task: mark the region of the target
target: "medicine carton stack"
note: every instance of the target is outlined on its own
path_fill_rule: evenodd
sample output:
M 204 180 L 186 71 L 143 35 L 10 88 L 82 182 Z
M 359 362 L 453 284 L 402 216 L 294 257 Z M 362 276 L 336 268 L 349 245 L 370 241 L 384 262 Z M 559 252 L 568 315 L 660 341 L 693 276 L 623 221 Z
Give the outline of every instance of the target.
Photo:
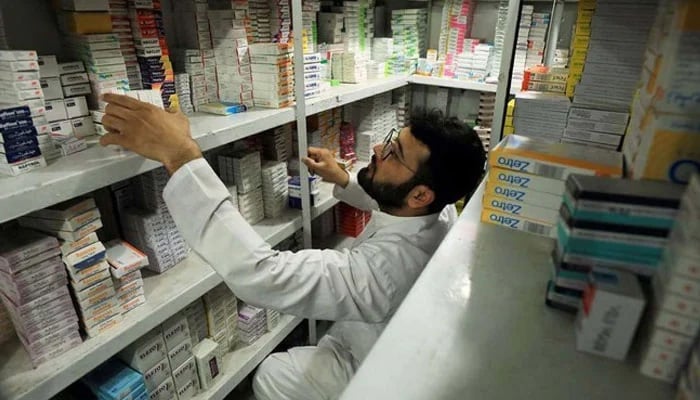
M 179 103 L 174 84 L 174 73 L 169 50 L 166 40 L 163 22 L 163 16 L 160 2 L 147 1 L 130 3 L 129 13 L 131 20 L 133 35 L 135 40 L 137 57 L 144 89 L 151 89 L 159 92 L 165 109 L 178 109 Z
M 90 391 L 96 398 L 108 400 L 118 400 L 127 398 L 140 400 L 149 398 L 143 375 L 132 369 L 120 361 L 115 359 L 111 359 L 87 374 L 81 381 Z
M 564 95 L 566 90 L 566 82 L 568 75 L 568 70 L 565 68 L 551 68 L 540 66 L 536 66 L 527 69 L 524 74 L 524 77 L 522 85 L 520 89 L 523 91 L 531 91 L 557 93 Z
M 133 180 L 131 187 L 138 208 L 129 208 L 120 214 L 123 238 L 147 255 L 149 264 L 146 268 L 157 273 L 162 273 L 176 265 L 187 257 L 189 253 L 189 247 L 178 230 L 172 218 L 162 197 L 162 192 L 169 179 L 168 172 L 161 168 L 141 175 Z
M 358 237 L 369 223 L 371 216 L 371 212 L 363 211 L 353 207 L 345 203 L 339 203 L 335 208 L 336 232 L 346 236 L 354 237 Z
M 146 391 L 150 399 L 171 399 L 176 398 L 174 385 L 168 355 L 169 352 L 164 337 L 164 332 L 163 328 L 166 324 L 164 323 L 138 339 L 117 355 L 119 359 L 141 374 L 143 378 Z
M 556 233 L 555 226 L 557 222 L 566 180 L 570 174 L 576 174 L 617 177 L 622 177 L 622 156 L 616 152 L 570 144 L 550 143 L 517 135 L 509 135 L 490 151 L 488 162 L 490 167 L 483 203 L 481 221 L 544 236 L 555 237 Z
M 124 58 L 129 85 L 130 90 L 139 90 L 143 89 L 141 77 L 141 73 L 137 57 L 136 45 L 131 24 L 131 20 L 129 16 L 128 3 L 126 0 L 113 0 L 109 2 L 109 13 L 111 18 L 112 32 L 118 36 L 120 45 L 120 49 Z
M 32 231 L 20 229 L 3 232 L 0 242 L 0 297 L 13 324 L 17 334 L 35 367 L 73 348 L 82 342 L 78 328 L 78 318 L 67 288 L 66 272 L 60 257 L 61 252 L 59 243 L 55 238 Z
M 371 142 L 376 144 L 382 141 L 391 129 L 396 128 L 397 115 L 396 108 L 392 106 L 392 94 L 388 92 L 361 101 L 355 102 L 345 107 L 346 113 L 346 118 L 355 126 L 357 131 L 368 131 L 373 132 L 374 136 Z
M 594 268 L 612 268 L 650 277 L 657 274 L 659 262 L 678 208 L 683 190 L 682 186 L 664 182 L 623 180 L 603 177 L 572 175 L 567 180 L 563 204 L 557 224 L 558 245 L 553 253 L 553 290 L 561 294 L 555 302 L 576 306 L 587 281 L 587 274 Z
M 303 55 L 304 65 L 304 80 L 305 84 L 304 91 L 305 98 L 311 98 L 320 95 L 324 87 L 322 80 L 323 77 L 321 69 L 321 63 L 322 59 L 320 53 L 311 53 Z
M 344 29 L 343 40 L 345 53 L 343 59 L 343 81 L 351 82 L 355 82 L 361 73 L 362 68 L 366 68 L 367 62 L 371 57 L 371 37 L 373 37 L 374 27 L 374 18 L 373 13 L 369 11 L 373 5 L 373 1 L 363 0 L 358 1 L 344 1 L 342 8 L 344 23 Z
M 226 285 L 222 283 L 203 296 L 204 305 L 209 335 L 208 336 L 219 345 L 219 349 L 222 355 L 235 347 L 239 341 L 238 324 L 238 304 L 235 296 Z
M 459 55 L 470 50 L 473 39 L 468 39 L 471 35 L 475 2 L 471 0 L 449 0 L 444 3 L 442 11 L 441 28 L 438 49 L 438 59 L 444 62 L 446 76 L 454 76 L 449 72 L 454 72 L 454 64 Z
M 281 315 L 279 311 L 269 309 L 265 309 L 266 313 L 265 320 L 266 318 L 266 325 L 267 331 L 272 331 L 279 323 L 280 317 Z
M 371 131 L 361 131 L 356 133 L 355 144 L 355 153 L 358 160 L 364 162 L 369 163 L 373 154 L 373 148 L 376 143 L 374 141 L 374 133 Z
M 302 39 L 303 50 L 304 54 L 314 53 L 318 51 L 317 47 L 318 45 L 318 37 L 317 14 L 321 9 L 321 2 L 318 0 L 302 0 L 302 18 L 303 22 Z
M 293 48 L 292 43 L 287 44 L 265 43 L 250 44 L 251 68 L 252 72 L 254 105 L 258 107 L 273 108 L 282 108 L 294 104 L 294 81 Z
M 586 0 L 578 2 L 577 11 L 577 16 L 574 30 L 574 34 L 571 39 L 569 65 L 569 74 L 566 84 L 566 94 L 569 98 L 574 96 L 576 86 L 580 81 L 582 76 L 590 41 L 591 27 L 591 23 L 596 4 L 596 0 Z
M 521 92 L 516 95 L 515 108 L 513 121 L 516 134 L 533 138 L 552 143 L 559 143 L 565 130 L 571 104 L 569 98 L 562 94 L 557 94 L 537 92 Z
M 88 96 L 90 109 L 101 110 L 105 105 L 98 100 L 102 94 L 110 92 L 114 89 L 129 90 L 130 86 L 125 61 L 120 49 L 119 35 L 112 33 L 94 34 L 73 35 L 68 38 L 70 51 L 75 59 L 83 61 L 91 84 L 79 84 L 64 88 L 65 96 L 75 96 L 84 95 Z
M 650 38 L 642 78 L 642 88 L 634 102 L 631 121 L 623 146 L 627 168 L 633 178 L 659 179 L 682 183 L 688 182 L 691 173 L 699 171 L 697 167 L 700 160 L 700 127 L 700 108 L 696 101 L 686 101 L 697 96 L 700 82 L 692 71 L 696 71 L 700 54 L 700 48 L 691 44 L 699 32 L 694 22 L 700 12 L 697 1 L 671 1 L 660 10 L 655 27 Z
M 286 162 L 266 161 L 262 166 L 262 186 L 264 209 L 264 214 L 266 218 L 275 218 L 281 215 L 283 211 L 287 208 L 288 200 L 287 167 Z
M 191 335 L 187 317 L 182 313 L 178 313 L 166 321 L 162 324 L 163 336 L 167 353 L 167 359 L 171 376 L 158 386 L 157 392 L 168 392 L 169 396 L 160 395 L 159 399 L 171 399 L 176 397 L 171 394 L 170 385 L 174 392 L 183 392 L 190 396 L 197 393 L 199 384 L 195 381 L 197 377 L 196 370 L 196 362 L 193 356 L 193 350 L 194 346 L 191 339 Z M 173 382 L 167 386 L 168 382 Z
M 653 24 L 657 6 L 654 0 L 632 3 L 614 3 L 610 1 L 597 1 L 591 24 L 591 35 L 581 80 L 576 87 L 573 101 L 576 106 L 583 106 L 608 111 L 627 112 L 639 82 L 644 56 L 645 45 L 649 37 L 650 28 Z
M 355 132 L 354 128 L 351 124 L 347 123 L 342 123 L 340 131 L 340 148 L 338 156 L 340 160 L 344 161 L 346 165 L 352 165 L 357 159 L 355 152 Z
M 291 29 L 291 5 L 289 0 L 275 0 L 269 2 L 270 10 L 270 30 L 273 42 L 277 43 L 286 44 L 292 42 Z
M 15 336 L 15 330 L 13 326 L 12 321 L 8 312 L 0 300 L 0 345 L 14 338 Z M 5 279 L 3 276 L 3 280 Z
M 529 34 L 533 20 L 534 7 L 531 5 L 526 5 L 522 7 L 520 22 L 516 42 L 516 49 L 513 60 L 512 77 L 511 86 L 518 88 L 522 86 L 522 81 L 524 77 L 524 72 L 526 68 L 526 64 L 528 51 L 528 40 Z
M 700 252 L 697 245 L 700 234 L 700 177 L 697 173 L 690 181 L 681 200 L 681 204 L 659 267 L 659 271 L 652 283 L 653 292 L 651 308 L 651 324 L 647 333 L 640 369 L 642 374 L 673 383 L 677 379 L 681 368 L 689 358 L 691 351 L 691 344 L 695 342 L 700 328 L 700 273 L 697 266 L 700 261 Z M 691 362 L 698 369 L 697 359 Z M 691 357 L 697 358 L 697 353 Z
M 122 319 L 120 308 L 106 258 L 106 249 L 95 233 L 103 226 L 100 213 L 93 198 L 78 198 L 49 208 L 31 213 L 19 219 L 20 225 L 41 231 L 56 237 L 63 241 L 61 248 L 64 263 L 69 275 L 74 299 L 78 306 L 81 325 L 88 337 L 94 337 L 119 325 Z
M 198 298 L 182 310 L 182 312 L 187 318 L 192 344 L 195 345 L 202 341 L 205 338 L 209 336 L 206 313 L 204 303 L 202 298 Z
M 263 144 L 263 155 L 265 159 L 275 161 L 286 161 L 292 158 L 294 152 L 293 145 L 293 124 L 289 123 L 275 128 L 262 134 Z
M 397 118 L 396 125 L 399 129 L 407 126 L 410 119 L 411 101 L 411 92 L 409 88 L 403 87 L 392 91 L 392 104 L 396 111 Z
M 238 325 L 239 337 L 242 343 L 249 345 L 253 343 L 267 332 L 266 310 L 265 309 L 252 306 L 244 303 L 238 310 Z
M 176 92 L 178 95 L 180 110 L 185 114 L 190 114 L 194 112 L 194 108 L 192 103 L 192 99 L 190 87 L 190 78 L 189 74 L 185 73 L 179 73 L 175 75 L 174 83 L 175 81 Z
M 456 79 L 469 80 L 483 82 L 485 81 L 491 68 L 490 64 L 491 60 L 492 46 L 487 44 L 478 44 L 466 50 L 457 56 L 455 75 Z
M 569 49 L 556 49 L 554 52 L 554 57 L 550 66 L 554 69 L 559 69 L 559 70 L 568 68 L 569 60 L 569 56 L 570 52 Z M 568 78 L 568 69 L 567 71 L 567 80 Z
M 124 315 L 137 307 L 143 305 L 146 301 L 141 270 L 144 267 L 148 265 L 148 257 L 140 251 L 127 242 L 119 239 L 114 240 L 106 243 L 106 260 L 110 267 L 110 272 L 113 278 L 116 295 L 119 305 L 121 314 Z
M 176 70 L 186 72 L 177 74 L 175 76 L 176 91 L 189 92 L 189 101 L 194 111 L 199 111 L 201 105 L 218 100 L 218 94 L 215 67 L 213 73 L 212 94 L 208 93 L 208 89 L 204 66 L 203 50 L 195 49 L 179 49 L 175 51 L 174 61 Z M 189 77 L 186 90 L 183 81 L 185 74 Z M 187 101 L 181 94 L 179 97 L 181 104 Z M 213 53 L 213 49 L 208 51 Z
M 415 68 L 415 64 L 418 58 L 427 51 L 426 41 L 427 17 L 427 11 L 423 9 L 402 9 L 391 11 L 391 30 L 392 34 L 395 59 L 392 70 L 394 75 L 402 75 L 412 73 Z
M 490 140 L 495 104 L 495 93 L 481 92 L 479 96 L 479 109 L 477 119 L 477 125 L 473 128 L 481 140 L 485 150 L 488 151 L 490 147 Z
M 51 144 L 51 140 L 45 114 L 43 95 L 39 79 L 39 67 L 36 52 L 32 51 L 14 51 L 2 50 L 0 54 L 0 86 L 2 90 L 0 96 L 0 167 L 0 173 L 14 176 L 46 166 L 46 161 L 42 153 L 42 148 L 48 148 Z
M 328 149 L 334 154 L 338 154 L 340 150 L 340 131 L 342 123 L 342 114 L 343 108 L 339 107 L 307 117 L 307 130 L 312 132 L 309 138 L 310 143 L 314 143 L 315 147 L 320 147 Z
M 507 0 L 500 0 L 498 5 L 497 18 L 495 27 L 494 46 L 490 75 L 490 82 L 497 82 L 499 73 L 505 40 L 505 31 L 507 24 L 508 9 L 509 5 Z
M 570 109 L 567 121 L 567 126 L 562 139 L 562 142 L 577 143 L 595 147 L 617 150 L 622 142 L 624 134 L 627 128 L 627 122 L 629 118 L 629 113 L 625 112 L 609 111 L 592 108 L 581 107 L 574 104 Z
M 218 87 L 218 96 L 221 101 L 244 104 L 249 107 L 253 105 L 253 90 L 248 42 L 244 18 L 237 18 L 236 11 L 229 9 L 224 10 L 209 10 L 209 17 L 215 56 Z
M 288 178 L 289 196 L 289 207 L 298 209 L 302 208 L 301 180 L 299 176 L 295 175 Z M 310 194 L 310 204 L 312 205 L 317 204 L 320 194 L 320 186 L 319 188 L 320 179 L 316 176 L 309 176 Z
M 265 218 L 265 211 L 263 201 L 262 177 L 261 166 L 262 168 L 260 153 L 256 151 L 240 151 L 231 156 L 229 156 L 233 170 L 234 182 L 238 192 L 238 205 L 240 213 L 250 224 L 254 224 Z
M 547 13 L 532 13 L 532 23 L 528 35 L 528 49 L 526 54 L 525 69 L 526 70 L 532 67 L 543 64 L 546 36 L 550 21 L 550 15 Z

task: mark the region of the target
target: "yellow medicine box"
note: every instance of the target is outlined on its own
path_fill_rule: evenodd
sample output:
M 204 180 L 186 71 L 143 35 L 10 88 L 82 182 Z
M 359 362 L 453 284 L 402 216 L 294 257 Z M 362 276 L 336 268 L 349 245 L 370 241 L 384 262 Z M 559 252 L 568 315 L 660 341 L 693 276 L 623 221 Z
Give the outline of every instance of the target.
M 93 34 L 112 33 L 112 23 L 110 14 L 105 12 L 64 12 L 64 18 L 65 22 L 71 32 L 78 34 Z

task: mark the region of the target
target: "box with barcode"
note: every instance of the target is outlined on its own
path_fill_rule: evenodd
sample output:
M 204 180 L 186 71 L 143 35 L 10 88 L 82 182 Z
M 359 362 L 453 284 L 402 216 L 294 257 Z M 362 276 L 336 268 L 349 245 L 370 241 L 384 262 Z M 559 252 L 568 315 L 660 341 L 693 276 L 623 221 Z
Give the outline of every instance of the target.
M 550 143 L 517 135 L 509 135 L 492 149 L 489 156 L 489 166 L 496 167 L 542 176 L 553 179 L 564 180 L 571 174 L 576 174 L 602 176 L 621 177 L 623 170 L 622 154 L 611 150 L 595 148 L 569 143 Z
M 517 216 L 494 210 L 486 208 L 482 210 L 481 217 L 482 222 L 498 225 L 515 230 L 552 238 L 556 237 L 556 231 L 553 225 L 545 224 L 545 223 L 520 216 Z

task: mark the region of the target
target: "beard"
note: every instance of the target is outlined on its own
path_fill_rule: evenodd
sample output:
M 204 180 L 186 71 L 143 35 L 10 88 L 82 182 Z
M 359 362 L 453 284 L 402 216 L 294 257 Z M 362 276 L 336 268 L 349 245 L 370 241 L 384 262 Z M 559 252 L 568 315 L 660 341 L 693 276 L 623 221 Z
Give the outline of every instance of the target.
M 374 174 L 376 171 L 376 159 L 373 155 L 371 164 L 375 169 L 371 173 L 369 167 L 362 168 L 358 173 L 358 182 L 365 192 L 376 201 L 382 210 L 392 210 L 402 208 L 406 203 L 406 198 L 410 192 L 417 184 L 415 176 L 403 183 L 399 184 L 395 184 L 383 182 L 378 182 L 374 181 Z

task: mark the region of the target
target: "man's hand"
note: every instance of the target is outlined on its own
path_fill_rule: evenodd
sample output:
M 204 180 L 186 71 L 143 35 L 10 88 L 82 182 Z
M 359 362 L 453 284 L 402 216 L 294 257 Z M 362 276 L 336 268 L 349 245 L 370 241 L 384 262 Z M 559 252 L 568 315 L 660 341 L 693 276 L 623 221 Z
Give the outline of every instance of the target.
M 202 157 L 202 153 L 197 144 L 191 137 L 189 121 L 182 113 L 171 113 L 155 106 L 124 95 L 105 94 L 102 99 L 108 103 L 102 121 L 109 133 L 101 138 L 100 143 L 104 146 L 113 144 L 122 146 L 147 158 L 161 162 L 171 174 L 189 161 Z
M 316 173 L 325 181 L 333 183 L 345 188 L 349 181 L 349 174 L 341 168 L 337 163 L 335 158 L 329 150 L 320 148 L 310 147 L 308 149 L 308 157 L 304 157 L 302 160 L 312 173 Z

